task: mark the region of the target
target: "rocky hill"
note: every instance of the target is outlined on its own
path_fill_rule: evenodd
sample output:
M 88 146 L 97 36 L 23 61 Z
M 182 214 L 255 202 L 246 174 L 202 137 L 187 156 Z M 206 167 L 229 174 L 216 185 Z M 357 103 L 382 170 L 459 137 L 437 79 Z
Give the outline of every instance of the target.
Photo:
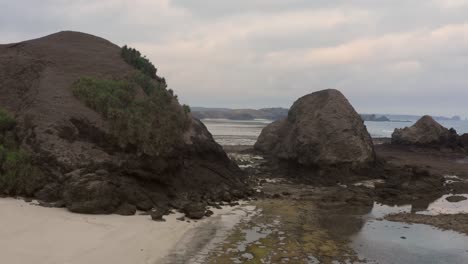
M 156 68 L 136 50 L 120 47 L 102 38 L 82 33 L 68 31 L 54 34 L 38 39 L 0 46 L 0 145 L 0 193 L 4 195 L 19 195 L 37 198 L 55 206 L 65 206 L 74 212 L 89 213 L 133 213 L 135 209 L 148 210 L 152 208 L 183 207 L 189 203 L 225 200 L 241 197 L 245 192 L 242 175 L 236 164 L 232 163 L 202 123 L 193 118 L 187 109 L 179 104 L 172 90 L 168 89 L 164 79 L 156 75 Z

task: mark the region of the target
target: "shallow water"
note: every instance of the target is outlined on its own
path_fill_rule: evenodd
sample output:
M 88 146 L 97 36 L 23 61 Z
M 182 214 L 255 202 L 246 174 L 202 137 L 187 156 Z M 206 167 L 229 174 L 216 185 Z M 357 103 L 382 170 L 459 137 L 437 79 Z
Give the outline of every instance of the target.
M 468 236 L 452 231 L 443 231 L 427 225 L 417 224 L 409 224 L 382 220 L 387 214 L 402 213 L 410 213 L 416 209 L 420 214 L 429 212 L 440 213 L 436 208 L 444 207 L 455 213 L 463 212 L 467 203 L 465 201 L 447 204 L 444 200 L 448 196 L 444 196 L 431 203 L 424 202 L 425 206 L 414 205 L 392 206 L 375 203 L 372 207 L 340 207 L 332 209 L 322 209 L 313 201 L 277 200 L 269 200 L 253 202 L 257 209 L 257 214 L 252 218 L 237 225 L 213 251 L 208 258 L 208 263 L 468 263 Z
M 242 121 L 223 119 L 203 119 L 202 121 L 207 127 L 214 137 L 217 142 L 222 145 L 254 145 L 263 128 L 274 121 L 268 120 L 262 119 Z M 373 137 L 390 137 L 395 128 L 401 128 L 413 125 L 415 121 L 407 122 L 380 122 L 366 121 L 365 124 L 369 133 Z M 454 121 L 448 120 L 439 122 L 446 127 L 454 127 L 459 134 L 468 133 L 468 121 Z M 461 162 L 466 162 L 462 160 Z
M 452 264 L 461 263 L 468 263 L 468 237 L 464 235 L 451 231 L 442 231 L 426 225 L 416 224 L 409 225 L 404 223 L 392 222 L 384 220 L 380 221 L 370 220 L 353 239 L 352 246 L 361 258 L 364 258 L 371 263 L 448 263 Z
M 450 202 L 446 200 L 446 198 L 452 196 L 450 193 L 449 195 L 445 195 L 430 204 L 426 210 L 418 212 L 416 213 L 421 214 L 433 215 L 442 214 L 451 214 L 468 213 L 468 199 L 466 200 L 461 201 L 457 202 Z M 457 194 L 457 196 L 462 196 L 468 198 L 468 194 Z
M 263 128 L 272 122 L 271 120 L 265 120 L 261 119 L 249 121 L 242 121 L 222 119 L 203 119 L 202 121 L 207 127 L 210 132 L 218 143 L 222 145 L 254 145 Z
M 412 205 L 394 206 L 383 205 L 375 203 L 370 213 L 363 217 L 367 220 L 362 228 L 352 239 L 352 247 L 357 253 L 359 257 L 364 258 L 372 263 L 468 263 L 468 237 L 462 234 L 451 231 L 443 231 L 427 225 L 417 224 L 409 224 L 382 220 L 380 219 L 389 214 L 402 213 L 409 213 L 413 211 Z M 451 203 L 446 200 L 449 195 L 445 195 L 430 204 L 426 210 L 415 212 L 419 214 L 464 213 L 468 208 L 468 202 L 464 201 L 456 203 Z

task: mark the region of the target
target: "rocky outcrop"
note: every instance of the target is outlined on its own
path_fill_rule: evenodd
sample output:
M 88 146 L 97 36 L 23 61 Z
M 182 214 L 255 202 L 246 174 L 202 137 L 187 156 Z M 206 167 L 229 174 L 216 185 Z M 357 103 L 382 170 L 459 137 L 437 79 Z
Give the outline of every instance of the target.
M 340 91 L 330 89 L 312 93 L 297 100 L 291 108 L 286 119 L 274 122 L 264 129 L 255 145 L 255 149 L 279 159 L 293 161 L 305 166 L 324 166 L 344 164 L 362 166 L 374 162 L 375 156 L 371 138 L 366 129 L 361 118 Z
M 182 130 L 174 131 L 181 135 L 177 140 L 178 144 L 165 154 L 150 154 L 140 151 L 133 144 L 119 145 L 111 131 L 109 121 L 105 116 L 89 107 L 72 93 L 72 84 L 82 77 L 102 78 L 112 80 L 122 80 L 138 71 L 121 58 L 121 48 L 106 40 L 91 35 L 75 32 L 62 32 L 42 38 L 8 45 L 0 45 L 0 106 L 16 118 L 16 124 L 13 130 L 21 151 L 29 153 L 32 161 L 40 170 L 47 180 L 34 185 L 34 189 L 27 193 L 10 191 L 6 194 L 33 196 L 52 202 L 61 200 L 70 211 L 82 213 L 112 213 L 131 214 L 135 209 L 146 210 L 157 207 L 167 208 L 170 204 L 181 206 L 193 201 L 220 200 L 226 191 L 244 195 L 246 191 L 241 171 L 228 157 L 201 122 L 189 116 Z M 185 112 L 176 100 L 172 98 L 175 115 Z M 141 99 L 146 97 L 141 86 L 136 93 L 137 98 Z M 33 175 L 26 175 L 26 180 L 31 182 Z M 161 113 L 153 112 L 154 117 Z
M 413 126 L 400 129 L 395 129 L 392 135 L 392 144 L 402 145 L 428 146 L 433 147 L 457 147 L 460 145 L 460 141 L 459 137 L 454 129 L 448 129 L 444 127 L 437 122 L 430 116 L 426 115 L 417 121 Z
M 466 133 L 460 136 L 460 142 L 462 146 L 466 149 L 468 149 L 468 133 Z

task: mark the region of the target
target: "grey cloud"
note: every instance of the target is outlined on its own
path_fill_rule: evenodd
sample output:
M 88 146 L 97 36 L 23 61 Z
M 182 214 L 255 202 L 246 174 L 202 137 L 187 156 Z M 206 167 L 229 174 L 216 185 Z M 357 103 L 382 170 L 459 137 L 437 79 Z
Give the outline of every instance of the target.
M 306 93 L 325 88 L 339 88 L 346 94 L 359 111 L 366 112 L 423 113 L 468 115 L 468 107 L 463 98 L 468 98 L 466 70 L 468 62 L 468 0 L 418 0 L 412 1 L 378 0 L 335 1 L 285 0 L 248 0 L 230 1 L 208 0 L 104 0 L 100 1 L 82 0 L 7 1 L 0 0 L 0 42 L 11 42 L 32 38 L 66 29 L 82 31 L 101 36 L 121 45 L 128 44 L 135 46 L 151 58 L 183 101 L 192 105 L 240 107 L 290 106 L 296 98 Z

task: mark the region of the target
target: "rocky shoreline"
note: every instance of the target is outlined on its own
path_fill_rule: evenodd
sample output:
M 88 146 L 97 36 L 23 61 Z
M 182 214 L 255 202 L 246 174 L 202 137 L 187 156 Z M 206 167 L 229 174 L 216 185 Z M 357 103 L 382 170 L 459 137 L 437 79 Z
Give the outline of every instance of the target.
M 428 209 L 429 205 L 442 196 L 454 192 L 467 193 L 465 180 L 468 180 L 468 175 L 461 174 L 460 178 L 443 177 L 441 172 L 450 173 L 453 164 L 457 164 L 456 172 L 468 170 L 468 164 L 455 163 L 463 154 L 452 152 L 443 153 L 433 150 L 424 152 L 420 150 L 416 152 L 410 147 L 398 147 L 388 144 L 375 145 L 376 157 L 390 161 L 382 165 L 382 173 L 373 179 L 349 178 L 345 181 L 337 183 L 312 182 L 303 178 L 282 174 L 275 164 L 265 158 L 251 146 L 223 146 L 231 159 L 235 160 L 247 174 L 251 185 L 256 190 L 254 200 L 249 203 L 256 206 L 263 215 L 239 226 L 233 232 L 227 243 L 223 243 L 222 251 L 231 252 L 226 254 L 212 253 L 213 264 L 220 260 L 243 261 L 250 260 L 259 261 L 263 260 L 278 261 L 283 258 L 305 264 L 311 255 L 317 261 L 328 263 L 335 261 L 354 261 L 359 264 L 368 262 L 357 255 L 357 249 L 350 247 L 351 237 L 360 231 L 376 203 L 391 207 L 409 205 L 408 213 L 383 215 L 385 220 L 409 223 L 419 223 L 465 233 L 468 225 L 463 221 L 467 216 L 463 214 L 429 216 L 414 214 Z M 236 246 L 245 242 L 242 232 L 248 232 L 259 227 L 257 234 L 260 238 L 247 245 L 245 251 L 238 251 Z M 308 247 L 307 253 L 288 244 L 288 238 Z M 427 159 L 431 160 L 432 155 L 437 156 L 437 162 L 428 166 Z M 298 234 L 310 234 L 315 238 L 305 238 Z M 278 243 L 285 246 L 277 250 L 273 245 Z M 261 228 L 269 223 L 273 224 L 271 228 Z M 382 221 L 382 216 L 376 216 L 376 221 Z M 276 225 L 273 219 L 281 219 Z M 318 247 L 325 243 L 330 243 L 325 247 Z M 310 227 L 303 231 L 304 224 Z M 421 163 L 425 157 L 427 162 Z M 236 250 L 228 250 L 232 247 Z M 302 223 L 297 225 L 292 223 Z
M 400 222 L 415 224 L 424 224 L 434 226 L 443 230 L 451 230 L 459 232 L 468 235 L 468 214 L 449 214 L 431 215 L 409 214 L 392 214 L 385 217 L 386 220 Z

